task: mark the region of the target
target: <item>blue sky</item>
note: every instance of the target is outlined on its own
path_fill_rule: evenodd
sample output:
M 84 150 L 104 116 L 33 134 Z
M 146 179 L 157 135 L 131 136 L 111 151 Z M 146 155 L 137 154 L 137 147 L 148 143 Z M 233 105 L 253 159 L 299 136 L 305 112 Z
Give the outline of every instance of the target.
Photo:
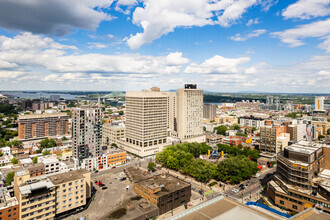
M 116 1 L 102 0 L 50 0 L 46 2 L 37 0 L 3 0 L 0 4 L 0 89 L 5 90 L 137 90 L 157 86 L 164 90 L 180 88 L 186 83 L 197 83 L 198 87 L 209 91 L 228 92 L 250 91 L 269 92 L 309 92 L 330 93 L 330 0 L 179 0 L 158 1 L 154 0 L 120 0 Z

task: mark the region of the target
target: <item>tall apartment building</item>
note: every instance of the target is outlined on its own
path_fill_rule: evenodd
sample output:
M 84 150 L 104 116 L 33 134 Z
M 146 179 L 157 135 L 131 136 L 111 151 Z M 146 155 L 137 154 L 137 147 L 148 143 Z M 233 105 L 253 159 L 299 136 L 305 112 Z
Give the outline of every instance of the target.
M 265 120 L 262 118 L 258 118 L 251 115 L 252 116 L 245 116 L 240 118 L 240 126 L 245 126 L 258 128 L 259 129 L 260 127 L 264 127 L 265 125 Z
M 215 121 L 214 120 L 216 116 L 216 105 L 214 105 L 207 103 L 208 104 L 204 104 L 203 107 L 203 118 L 208 119 L 211 121 Z
M 101 108 L 82 107 L 84 108 L 76 108 L 72 110 L 72 136 L 73 144 L 72 148 L 73 152 L 73 157 L 79 160 L 90 157 L 93 157 L 101 155 L 102 148 L 101 144 L 102 138 L 102 121 Z
M 204 135 L 203 134 L 203 89 L 197 89 L 197 85 L 193 84 L 186 84 L 184 89 L 177 89 L 177 129 L 178 137 L 182 139 L 188 139 Z
M 69 132 L 69 116 L 65 113 L 55 113 L 51 114 L 36 114 L 20 115 L 18 118 L 18 137 L 20 140 L 37 139 L 42 139 L 47 137 L 51 137 L 67 135 Z
M 107 124 L 103 124 L 102 129 L 102 146 L 105 146 L 110 147 L 114 142 L 116 145 L 117 140 L 125 137 L 125 127 L 120 125 L 116 126 L 113 126 L 109 123 L 105 123 Z
M 324 111 L 324 103 L 325 97 L 321 96 L 322 97 L 315 97 L 315 110 L 318 111 Z
M 269 182 L 267 191 L 268 195 L 274 202 L 278 206 L 284 209 L 291 211 L 299 212 L 311 207 L 330 213 L 330 162 L 330 146 L 307 142 L 308 141 L 302 141 L 284 148 L 284 151 L 279 153 L 277 157 L 277 170 L 273 180 Z
M 283 145 L 279 146 L 277 146 L 277 138 L 282 137 L 283 137 L 282 133 L 286 133 L 286 128 L 285 126 L 277 125 L 272 125 L 274 126 L 261 127 L 260 130 L 260 151 L 263 152 L 267 153 L 276 154 L 282 150 L 284 150 L 279 147 L 283 147 Z M 286 137 L 289 139 L 289 138 L 287 135 Z

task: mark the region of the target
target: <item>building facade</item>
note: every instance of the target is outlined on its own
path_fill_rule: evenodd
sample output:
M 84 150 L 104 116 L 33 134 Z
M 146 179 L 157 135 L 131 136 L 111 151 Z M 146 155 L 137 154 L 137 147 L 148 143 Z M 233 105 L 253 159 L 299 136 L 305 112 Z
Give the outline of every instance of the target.
M 214 121 L 216 116 L 216 105 L 214 105 L 207 103 L 208 104 L 204 104 L 203 107 L 203 118 L 208 119 L 211 121 Z
M 125 127 L 120 125 L 116 126 L 113 126 L 109 123 L 105 123 L 107 124 L 103 124 L 102 129 L 102 146 L 105 146 L 110 147 L 113 143 L 116 144 L 117 140 L 125 137 Z
M 76 108 L 72 110 L 72 139 L 73 143 L 72 150 L 73 157 L 79 160 L 90 157 L 96 157 L 101 155 L 102 146 L 102 121 L 101 108 L 82 107 L 84 108 Z
M 240 120 L 240 126 L 254 127 L 258 129 L 265 126 L 265 120 L 263 118 L 259 118 L 252 116 L 244 116 L 246 117 L 241 117 Z
M 158 207 L 159 209 L 159 215 L 160 215 L 190 202 L 191 192 L 191 186 L 190 184 L 171 175 L 167 174 L 165 175 L 158 175 L 150 178 L 135 182 L 134 185 L 134 192 Z
M 330 173 L 328 161 L 330 160 L 330 150 L 329 146 L 302 141 L 289 146 L 282 152 L 278 154 L 277 167 L 276 173 L 273 180 L 268 183 L 267 194 L 274 202 L 278 206 L 286 210 L 300 212 L 308 208 L 314 207 L 325 212 L 330 213 Z
M 184 89 L 177 89 L 177 130 L 178 136 L 181 140 L 186 139 L 197 137 L 203 135 L 203 89 L 197 89 L 197 86 L 194 84 L 186 84 Z
M 21 140 L 36 139 L 40 139 L 48 137 L 52 137 L 59 136 L 68 135 L 69 131 L 69 116 L 65 113 L 54 113 L 52 114 L 38 114 L 20 115 L 18 118 L 18 138 Z
M 53 175 L 49 177 L 50 181 L 56 186 L 56 215 L 75 209 L 82 206 L 86 205 L 87 199 L 91 197 L 91 176 L 90 172 L 85 169 L 70 171 L 65 173 L 57 174 Z
M 260 151 L 263 152 L 269 153 L 276 154 L 280 151 L 277 150 L 279 150 L 276 145 L 277 138 L 281 136 L 281 134 L 286 132 L 286 127 L 284 126 L 279 125 L 275 125 L 273 126 L 261 127 L 260 130 Z

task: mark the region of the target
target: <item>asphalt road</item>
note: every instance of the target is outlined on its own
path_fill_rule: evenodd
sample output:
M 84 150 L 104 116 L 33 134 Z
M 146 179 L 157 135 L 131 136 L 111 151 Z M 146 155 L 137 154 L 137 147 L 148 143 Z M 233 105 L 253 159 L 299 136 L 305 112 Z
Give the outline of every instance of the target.
M 257 178 L 252 178 L 241 183 L 235 187 L 232 187 L 236 189 L 239 189 L 239 185 L 241 184 L 245 184 L 244 185 L 248 182 L 250 182 L 249 186 L 247 187 L 243 190 L 241 190 L 237 193 L 233 192 L 232 189 L 229 189 L 225 191 L 225 194 L 231 197 L 238 199 L 247 199 L 254 198 L 260 194 L 263 189 L 263 186 L 261 185 L 266 185 L 267 183 L 272 177 L 275 171 L 275 168 L 270 168 L 272 169 L 266 170 L 268 171 L 263 173 Z M 268 175 L 266 174 L 272 174 L 270 175 L 266 176 Z

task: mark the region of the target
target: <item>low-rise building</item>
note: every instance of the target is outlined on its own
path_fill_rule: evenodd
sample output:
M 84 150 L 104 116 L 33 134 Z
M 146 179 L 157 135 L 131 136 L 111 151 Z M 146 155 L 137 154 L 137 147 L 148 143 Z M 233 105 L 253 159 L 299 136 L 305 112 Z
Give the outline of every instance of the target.
M 9 192 L 5 189 L 3 188 L 0 192 L 0 220 L 18 220 L 19 218 L 19 204 L 17 199 L 15 196 L 11 196 Z
M 45 174 L 55 173 L 60 171 L 60 162 L 57 158 L 49 157 L 39 157 L 38 160 L 38 162 L 40 162 L 44 164 L 45 168 Z
M 176 208 L 182 205 L 184 205 L 190 202 L 191 192 L 191 185 L 188 183 L 173 176 L 169 174 L 159 175 L 138 181 L 134 183 L 134 192 L 144 198 L 151 203 L 155 205 L 159 208 L 159 215 L 160 215 Z
M 113 143 L 116 144 L 118 139 L 126 137 L 125 136 L 125 127 L 121 125 L 113 126 L 109 123 L 105 124 L 103 124 L 102 129 L 102 146 L 105 146 L 110 147 Z
M 89 171 L 85 169 L 80 169 L 82 170 L 77 170 L 64 173 L 56 174 L 49 176 L 50 181 L 55 185 L 56 189 L 56 215 L 60 214 L 79 207 L 86 205 L 87 199 L 91 197 L 91 175 Z
M 115 150 L 107 150 L 107 152 L 102 154 L 101 156 L 97 157 L 83 159 L 81 166 L 83 168 L 92 171 L 107 169 L 126 163 L 127 159 L 127 155 L 126 151 L 125 151 L 119 149 Z
M 221 143 L 222 139 L 222 137 L 223 136 L 212 133 L 209 133 L 207 134 L 206 135 L 206 143 L 209 145 L 214 146 L 218 144 L 219 143 Z
M 255 117 L 251 115 L 252 116 L 245 116 L 240 118 L 240 126 L 254 127 L 258 129 L 265 126 L 265 120 L 262 118 Z
M 44 175 L 45 173 L 45 167 L 43 163 L 39 163 L 33 164 L 33 163 L 28 166 L 25 168 L 29 171 L 30 177 L 34 177 Z

